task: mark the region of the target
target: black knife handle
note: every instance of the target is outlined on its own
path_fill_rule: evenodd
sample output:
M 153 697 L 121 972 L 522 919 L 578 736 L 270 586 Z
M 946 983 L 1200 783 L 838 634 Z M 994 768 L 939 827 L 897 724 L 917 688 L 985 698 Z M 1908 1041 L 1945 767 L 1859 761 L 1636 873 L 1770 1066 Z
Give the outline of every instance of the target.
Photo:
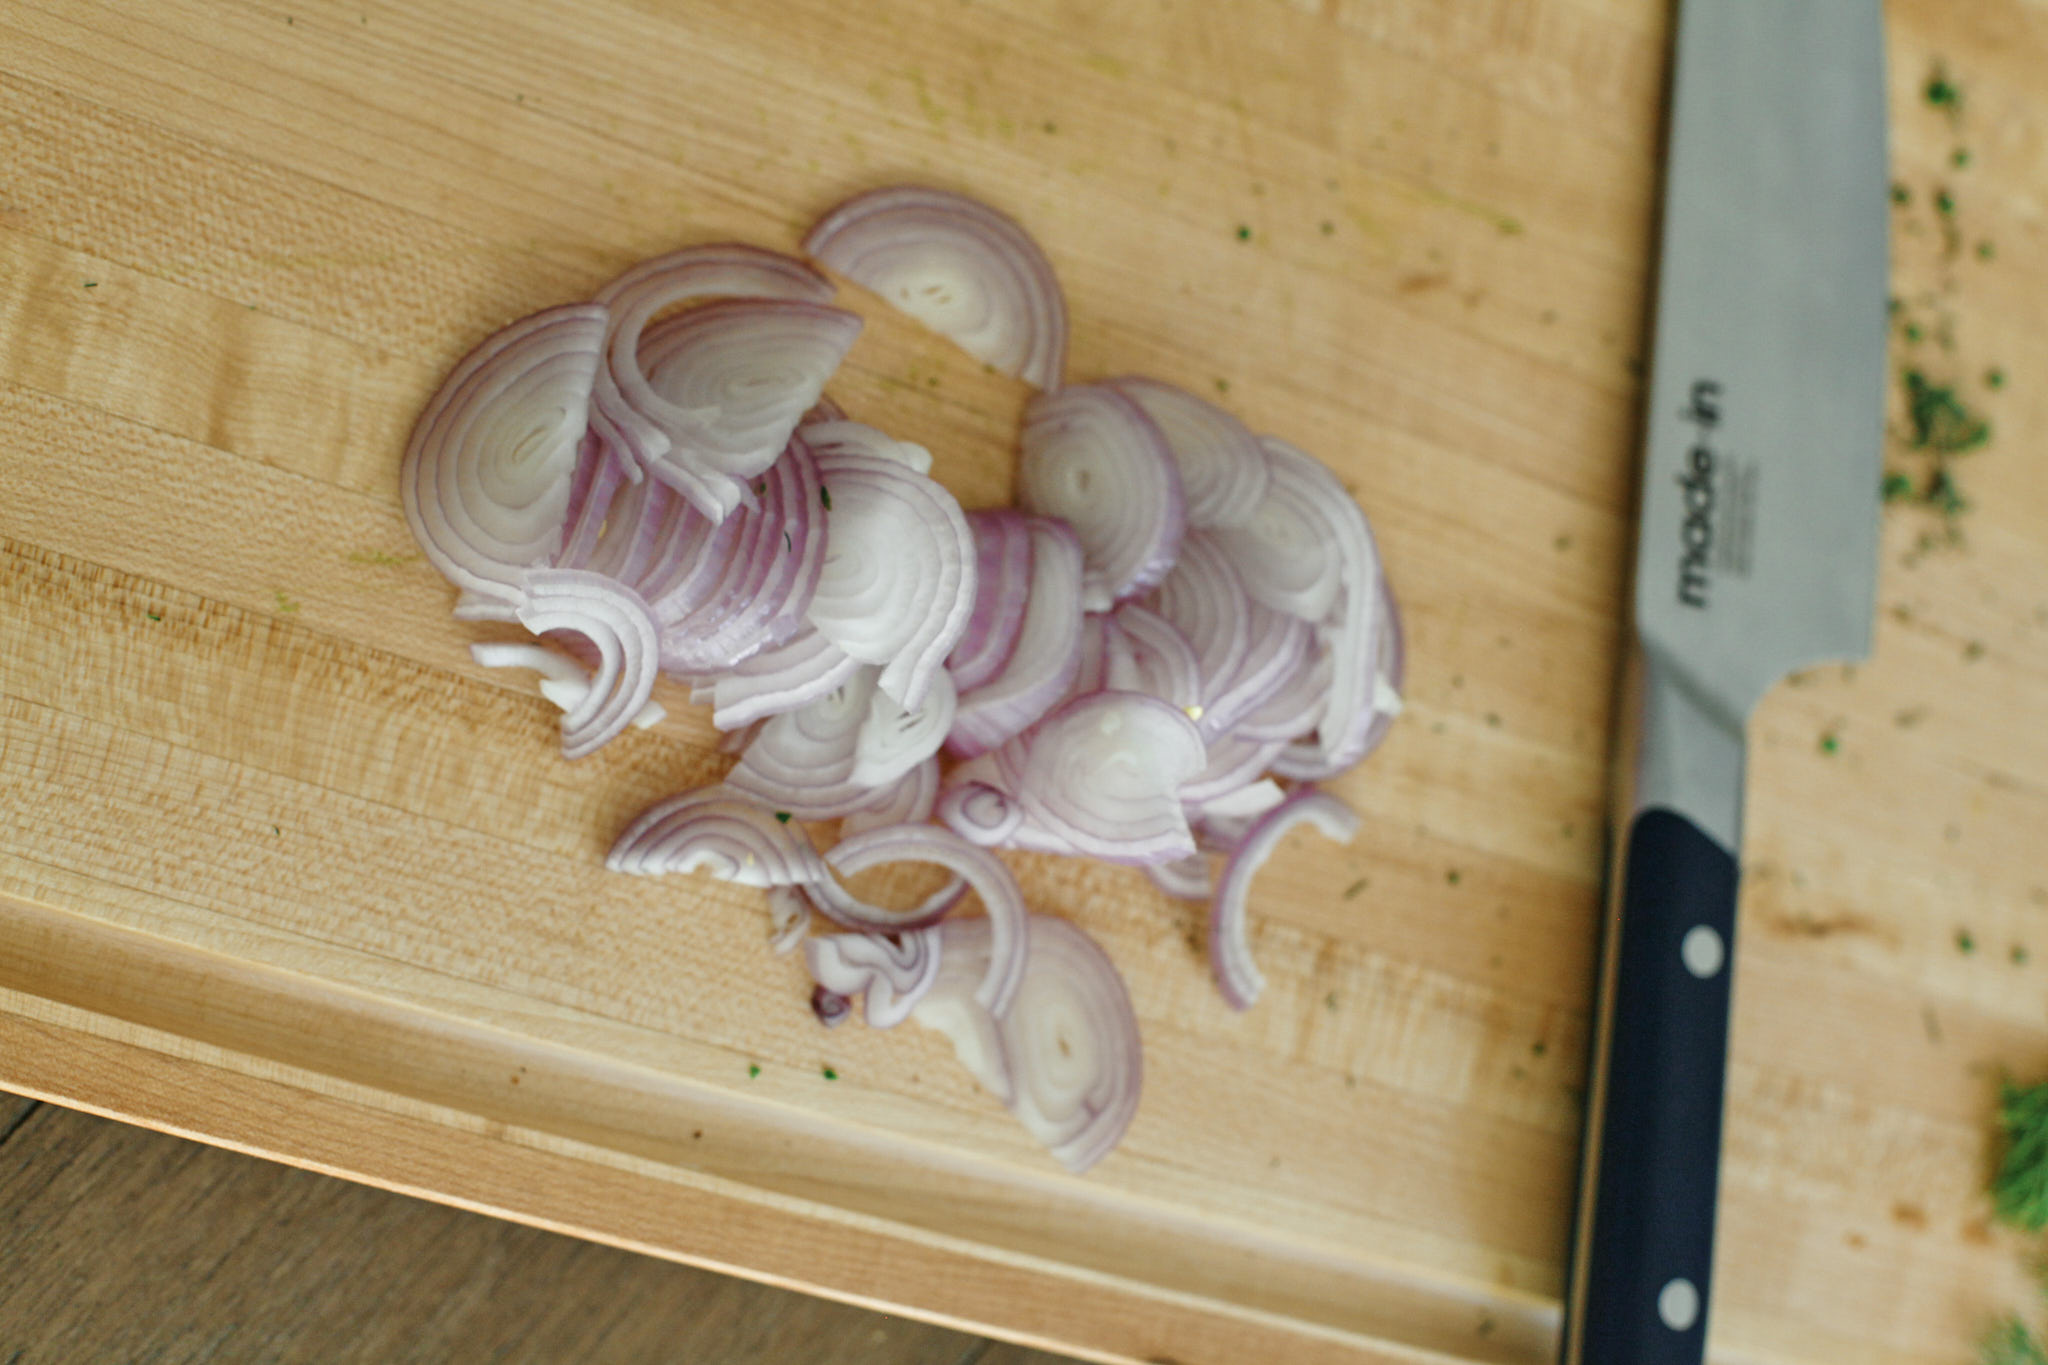
M 1738 879 L 1736 857 L 1684 817 L 1664 808 L 1638 812 L 1628 831 L 1619 914 L 1610 924 L 1611 1004 L 1596 1022 L 1594 1090 L 1597 1107 L 1581 1181 L 1593 1181 L 1594 1204 L 1577 1229 L 1565 1340 L 1565 1365 L 1698 1365 L 1703 1360 L 1712 1265 Z

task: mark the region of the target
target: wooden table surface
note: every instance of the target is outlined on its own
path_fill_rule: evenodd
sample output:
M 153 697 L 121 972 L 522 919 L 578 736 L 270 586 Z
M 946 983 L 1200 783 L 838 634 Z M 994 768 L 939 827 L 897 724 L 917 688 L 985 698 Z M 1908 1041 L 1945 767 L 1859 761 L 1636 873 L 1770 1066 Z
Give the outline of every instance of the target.
M 0 28 L 0 1085 L 241 1149 L 753 1277 L 1113 1361 L 1549 1359 L 1576 1142 L 1648 281 L 1668 10 L 1651 0 L 728 3 L 632 0 L 499 4 L 6 0 Z M 1258 887 L 1254 938 L 1270 990 L 1247 1016 L 1221 1006 L 1191 939 L 1200 919 L 1124 871 L 1020 858 L 1028 897 L 1094 932 L 1129 977 L 1146 1036 L 1146 1101 L 1123 1149 L 1084 1180 L 1063 1176 L 922 1030 L 818 1032 L 793 965 L 767 958 L 751 892 L 608 877 L 600 852 L 638 806 L 720 771 L 709 723 L 669 689 L 670 722 L 564 764 L 545 703 L 469 662 L 447 588 L 413 552 L 397 505 L 396 462 L 409 422 L 453 358 L 511 316 L 585 295 L 640 256 L 732 236 L 789 249 L 811 216 L 850 190 L 906 177 L 964 187 L 1016 213 L 1048 247 L 1071 300 L 1075 376 L 1146 370 L 1208 392 L 1339 469 L 1376 521 L 1410 629 L 1409 711 L 1380 755 L 1339 784 L 1368 826 L 1348 849 L 1293 841 Z M 1989 1228 L 1983 1191 L 1996 1068 L 2047 1068 L 2048 472 L 2044 474 L 2048 12 L 2019 0 L 1905 0 L 1891 5 L 1899 363 L 1960 386 L 1996 435 L 1955 467 L 1968 510 L 1888 509 L 1876 657 L 1781 687 L 1756 716 L 1714 1351 L 1723 1360 L 1951 1362 L 1991 1317 L 2029 1296 L 2020 1244 Z M 969 506 L 1005 500 L 1021 390 L 859 300 L 871 323 L 834 390 L 851 411 L 925 443 Z M 1959 110 L 1923 98 L 1937 62 L 1965 96 Z
M 0 1357 L 10 1365 L 127 1361 L 190 1365 L 259 1361 L 274 1365 L 431 1361 L 444 1365 L 644 1365 L 657 1360 L 723 1365 L 1068 1365 L 1064 1358 L 667 1262 L 285 1166 L 0 1092 L 0 1239 L 8 1248 L 8 1274 L 0 1279 Z

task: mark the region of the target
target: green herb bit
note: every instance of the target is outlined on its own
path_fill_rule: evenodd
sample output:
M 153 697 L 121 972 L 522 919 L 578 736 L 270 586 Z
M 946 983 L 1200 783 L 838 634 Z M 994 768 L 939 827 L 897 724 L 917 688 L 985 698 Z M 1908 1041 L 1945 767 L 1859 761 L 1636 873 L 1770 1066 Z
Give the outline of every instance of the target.
M 786 825 L 791 821 L 792 817 L 791 812 L 785 811 L 775 811 L 774 815 L 778 822 Z
M 1969 167 L 1971 160 L 1971 154 L 1967 148 L 1959 147 L 1952 152 L 1950 164 L 1959 169 Z
M 2010 950 L 2009 957 L 2014 966 L 2023 966 L 2029 961 L 2029 953 L 2024 944 L 2014 944 Z
M 1894 205 L 1905 206 L 1911 202 L 1911 191 L 1904 183 L 1895 183 L 1891 190 L 1891 198 Z
M 1943 70 L 1937 66 L 1931 74 L 1924 91 L 1927 104 L 1952 111 L 1959 109 L 1962 97 L 1960 89 L 1947 78 Z
M 822 1075 L 825 1080 L 830 1081 L 836 1081 L 839 1077 L 837 1071 L 832 1067 L 828 1065 L 822 1068 Z
M 1461 881 L 1461 873 L 1457 868 L 1447 869 L 1446 876 L 1447 885 L 1455 886 L 1459 885 Z
M 1840 746 L 1838 736 L 1831 732 L 1821 735 L 1819 742 L 1819 749 L 1823 754 L 1832 755 L 1838 752 Z
M 1971 413 L 1949 386 L 1934 383 L 1916 369 L 1904 373 L 1909 425 L 1909 442 L 1914 448 L 1931 450 L 1943 454 L 1958 454 L 1977 448 L 1990 438 L 1989 424 Z
M 1882 496 L 1885 502 L 1893 502 L 1911 498 L 1913 491 L 1913 482 L 1907 474 L 1897 471 L 1888 471 L 1884 476 L 1881 487 Z
M 1980 260 L 1989 261 L 1995 258 L 1996 252 L 1995 245 L 1988 239 L 1978 241 L 1974 252 Z
M 1937 467 L 1930 477 L 1925 497 L 1926 503 L 1946 516 L 1955 516 L 1966 510 L 1968 504 L 1947 467 Z
M 1334 222 L 1327 220 L 1323 220 L 1320 224 L 1320 231 L 1323 236 L 1334 236 L 1336 229 Z
M 1342 894 L 1342 899 L 1348 901 L 1354 899 L 1368 887 L 1369 879 L 1365 877 L 1360 877 L 1347 887 Z
M 1221 395 L 1227 395 L 1230 389 L 1229 380 L 1219 377 L 1214 381 L 1217 392 Z
M 93 280 L 87 280 L 83 282 L 83 287 L 87 289 L 97 288 L 98 282 Z
M 1955 203 L 1952 195 L 1946 188 L 1942 188 L 1935 194 L 1934 203 L 1937 211 L 1945 216 L 1952 215 L 1955 209 Z
M 1236 236 L 1238 240 L 1242 242 L 1251 240 L 1253 233 L 1252 228 L 1248 225 L 1240 224 L 1236 230 Z
M 2024 1322 L 2016 1316 L 2003 1319 L 1983 1338 L 1980 1354 L 1980 1365 L 2048 1365 L 2048 1355 Z
M 1984 378 L 1985 386 L 1993 390 L 2003 389 L 2006 377 L 2002 369 L 1994 367 L 1986 371 Z
M 1999 1118 L 2005 1136 L 2005 1151 L 1991 1189 L 1996 1216 L 2008 1225 L 2033 1233 L 2048 1226 L 2048 1083 L 2022 1088 L 2007 1081 L 2002 1084 Z
M 145 613 L 149 619 L 154 622 L 160 622 L 164 619 L 162 613 L 155 611 L 149 611 Z
M 1912 322 L 1907 322 L 1903 328 L 1903 335 L 1908 344 L 1918 344 L 1923 338 L 1923 331 L 1919 324 Z
M 820 489 L 821 504 L 825 510 L 830 511 L 832 506 L 830 493 L 828 488 L 821 484 Z
M 761 1074 L 762 1068 L 757 1064 L 750 1064 L 748 1070 L 749 1078 L 758 1078 Z
M 1955 936 L 1955 943 L 1958 951 L 1966 955 L 1974 953 L 1976 945 L 1973 935 L 1966 929 L 1959 929 Z M 2044 1134 L 2044 1138 L 2048 1138 L 2048 1134 Z

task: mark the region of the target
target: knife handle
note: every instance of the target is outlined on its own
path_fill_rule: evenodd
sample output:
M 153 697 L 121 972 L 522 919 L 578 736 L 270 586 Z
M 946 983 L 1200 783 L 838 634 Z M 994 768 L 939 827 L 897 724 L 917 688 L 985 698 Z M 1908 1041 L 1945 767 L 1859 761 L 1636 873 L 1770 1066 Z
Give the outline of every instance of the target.
M 1628 828 L 1618 909 L 1610 915 L 1602 1010 L 1596 1021 L 1593 1084 L 1562 1359 L 1566 1365 L 1698 1365 L 1704 1358 L 1718 1178 L 1738 873 L 1736 857 L 1682 814 L 1656 807 L 1637 811 Z

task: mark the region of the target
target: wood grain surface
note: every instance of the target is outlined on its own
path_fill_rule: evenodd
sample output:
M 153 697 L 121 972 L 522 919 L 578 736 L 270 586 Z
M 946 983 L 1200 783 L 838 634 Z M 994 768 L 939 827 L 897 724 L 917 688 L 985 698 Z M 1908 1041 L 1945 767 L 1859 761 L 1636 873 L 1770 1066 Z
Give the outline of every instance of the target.
M 1667 7 L 1651 0 L 1221 0 L 490 4 L 6 1 L 0 34 L 0 1084 L 209 1140 L 670 1256 L 1110 1361 L 1549 1359 L 1576 1139 L 1652 241 Z M 720 772 L 707 719 L 665 687 L 672 720 L 573 765 L 558 758 L 549 708 L 518 681 L 471 666 L 447 588 L 410 547 L 394 484 L 404 433 L 449 363 L 509 318 L 587 294 L 634 259 L 684 243 L 739 237 L 783 248 L 845 192 L 908 177 L 962 187 L 1015 213 L 1047 245 L 1071 300 L 1075 376 L 1146 370 L 1201 390 L 1329 461 L 1375 519 L 1410 630 L 1409 710 L 1382 752 L 1336 786 L 1367 818 L 1350 848 L 1292 841 L 1258 885 L 1253 932 L 1268 995 L 1234 1016 L 1206 980 L 1196 914 L 1125 871 L 1018 858 L 1029 899 L 1096 934 L 1128 976 L 1146 1036 L 1146 1100 L 1122 1150 L 1084 1180 L 1063 1176 L 921 1030 L 818 1032 L 793 965 L 766 956 L 756 897 L 724 886 L 608 878 L 599 855 L 641 804 Z M 1996 1071 L 2046 1068 L 2048 748 L 2048 340 L 2043 340 L 2048 12 L 2019 0 L 1902 0 L 1891 5 L 1900 363 L 1962 384 L 1996 435 L 1956 467 L 1969 510 L 1888 509 L 1877 655 L 1782 687 L 1756 717 L 1714 1352 L 1725 1360 L 1947 1362 L 2029 1291 L 2018 1244 L 1989 1228 L 1982 1191 Z M 1022 391 L 848 291 L 870 324 L 834 391 L 852 412 L 926 444 L 966 504 L 1005 500 Z M 1938 62 L 1966 95 L 1960 111 L 1929 108 L 1922 87 Z
M 0 1097 L 0 1233 L 10 1250 L 9 1274 L 0 1280 L 0 1348 L 11 1365 L 120 1360 L 199 1365 L 220 1362 L 424 1361 L 610 1365 L 661 1360 L 773 1365 L 802 1360 L 878 1365 L 1059 1365 L 1059 1360 L 901 1318 L 883 1316 L 368 1188 L 10 1095 Z

